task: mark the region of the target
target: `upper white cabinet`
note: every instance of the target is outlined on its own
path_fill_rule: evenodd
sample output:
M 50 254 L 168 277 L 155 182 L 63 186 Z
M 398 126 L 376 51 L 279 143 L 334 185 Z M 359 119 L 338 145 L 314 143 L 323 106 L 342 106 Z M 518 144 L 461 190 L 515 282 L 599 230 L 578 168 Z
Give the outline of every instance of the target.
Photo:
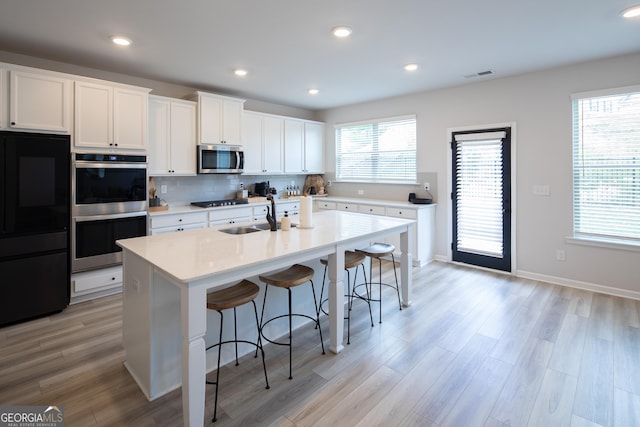
M 93 82 L 75 81 L 75 146 L 87 148 L 103 148 L 146 150 L 147 146 L 147 121 L 148 89 L 118 86 Z
M 149 176 L 191 176 L 196 175 L 196 102 L 149 95 Z
M 284 144 L 285 160 L 285 173 L 292 174 L 324 173 L 324 123 L 292 119 L 286 119 L 284 124 L 285 132 Z
M 252 112 L 244 112 L 243 124 L 242 141 L 244 151 L 245 160 L 244 169 L 244 174 L 283 174 L 283 126 L 284 118 L 267 114 Z
M 6 128 L 18 130 L 33 130 L 66 133 L 70 133 L 71 129 L 72 99 L 72 80 L 62 77 L 58 74 L 41 71 L 9 70 L 9 88 L 8 92 L 9 102 L 9 118 Z M 4 91 L 0 87 L 0 92 Z
M 225 143 L 237 145 L 241 145 L 242 121 L 243 108 L 245 100 L 200 92 L 196 92 L 195 99 L 198 103 L 198 144 L 216 144 Z

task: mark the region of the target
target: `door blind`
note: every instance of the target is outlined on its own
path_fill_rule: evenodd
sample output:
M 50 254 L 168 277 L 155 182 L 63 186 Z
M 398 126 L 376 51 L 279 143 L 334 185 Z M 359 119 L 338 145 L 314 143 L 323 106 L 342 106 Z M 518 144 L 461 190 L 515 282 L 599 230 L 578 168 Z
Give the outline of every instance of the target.
M 460 251 L 501 258 L 504 252 L 503 231 L 503 138 L 507 135 L 503 131 L 472 134 L 455 134 L 456 152 L 456 203 L 457 213 L 456 220 L 457 232 L 456 249 Z

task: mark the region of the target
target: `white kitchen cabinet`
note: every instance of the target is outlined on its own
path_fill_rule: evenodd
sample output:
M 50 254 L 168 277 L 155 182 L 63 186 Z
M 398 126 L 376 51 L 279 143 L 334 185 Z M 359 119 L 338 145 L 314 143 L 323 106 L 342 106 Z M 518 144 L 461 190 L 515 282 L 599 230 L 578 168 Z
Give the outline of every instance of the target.
M 434 258 L 435 238 L 435 205 L 413 205 L 397 202 L 378 200 L 364 200 L 356 203 L 338 198 L 323 199 L 314 199 L 315 209 L 336 209 L 375 215 L 382 215 L 416 220 L 413 230 L 414 236 L 412 250 L 413 266 L 421 266 L 430 262 Z M 393 244 L 399 251 L 400 245 L 399 236 L 392 236 L 384 239 L 385 242 Z M 395 253 L 396 259 L 401 254 Z
M 9 70 L 9 89 L 7 95 L 9 99 L 9 118 L 6 128 L 18 130 L 32 130 L 62 133 L 70 133 L 71 125 L 73 80 L 55 74 L 42 71 Z
M 118 86 L 100 83 L 84 81 L 75 81 L 75 146 L 85 148 L 136 150 L 147 150 L 147 127 L 148 89 L 131 87 Z
M 288 216 L 292 218 L 297 224 L 297 217 L 300 213 L 300 203 L 296 200 L 297 201 L 277 202 L 276 205 L 276 209 L 277 219 L 281 220 L 284 215 L 285 211 L 288 212 Z
M 215 226 L 227 224 L 232 224 L 236 223 L 249 222 L 253 220 L 253 207 L 241 207 L 239 208 L 213 210 L 209 211 L 208 216 L 209 226 Z
M 245 112 L 243 119 L 242 143 L 244 150 L 245 161 L 244 168 L 244 174 L 258 175 L 263 174 L 281 174 L 284 172 L 283 161 L 283 128 L 284 118 L 277 116 L 253 112 Z
M 196 102 L 150 95 L 149 100 L 149 146 L 148 167 L 150 176 L 195 176 L 197 171 L 196 166 Z
M 385 208 L 386 207 L 382 206 L 363 204 L 359 204 L 358 207 L 358 212 L 370 214 L 375 215 L 385 215 Z
M 316 122 L 305 122 L 305 140 L 304 159 L 305 173 L 314 174 L 322 174 L 325 172 L 324 163 L 324 124 Z
M 73 303 L 111 294 L 121 292 L 123 280 L 122 265 L 110 267 L 72 274 L 71 279 L 71 302 Z
M 316 122 L 292 119 L 286 119 L 284 122 L 284 131 L 285 173 L 292 174 L 324 173 L 324 124 Z
M 235 145 L 241 145 L 242 123 L 243 108 L 245 100 L 201 92 L 196 92 L 194 99 L 198 104 L 198 144 L 218 144 L 225 143 Z
M 322 201 L 317 200 L 316 202 L 315 200 L 315 207 L 319 209 L 324 209 L 333 210 L 337 209 L 337 207 L 336 202 Z
M 339 210 L 349 211 L 354 212 L 358 212 L 359 208 L 358 204 L 354 203 L 346 202 L 337 202 L 336 205 L 336 209 Z
M 206 210 L 201 212 L 168 214 L 156 215 L 151 215 L 149 219 L 150 229 L 150 235 L 154 235 L 173 232 L 177 232 L 192 229 L 201 229 L 207 227 L 207 214 Z

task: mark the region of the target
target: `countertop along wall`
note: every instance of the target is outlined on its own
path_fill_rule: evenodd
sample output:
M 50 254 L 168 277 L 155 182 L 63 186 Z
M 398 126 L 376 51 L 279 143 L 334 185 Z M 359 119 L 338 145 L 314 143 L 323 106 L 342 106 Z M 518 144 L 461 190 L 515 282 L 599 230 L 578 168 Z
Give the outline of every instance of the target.
M 326 153 L 327 177 L 335 174 L 333 126 L 339 123 L 416 113 L 417 117 L 418 147 L 418 171 L 435 171 L 438 183 L 434 197 L 439 201 L 436 216 L 436 257 L 447 260 L 451 236 L 448 225 L 450 211 L 449 184 L 448 129 L 515 122 L 516 179 L 514 183 L 516 244 L 515 263 L 518 275 L 640 299 L 640 252 L 568 244 L 565 239 L 572 235 L 572 140 L 571 93 L 640 84 L 640 53 L 505 78 L 498 78 L 447 89 L 431 91 L 323 111 L 319 119 L 326 122 Z M 335 184 L 329 191 L 331 195 L 354 195 L 361 184 Z M 533 195 L 533 185 L 550 185 L 550 197 Z M 376 194 L 394 192 L 395 186 L 376 185 Z M 566 262 L 556 260 L 556 249 L 566 250 Z

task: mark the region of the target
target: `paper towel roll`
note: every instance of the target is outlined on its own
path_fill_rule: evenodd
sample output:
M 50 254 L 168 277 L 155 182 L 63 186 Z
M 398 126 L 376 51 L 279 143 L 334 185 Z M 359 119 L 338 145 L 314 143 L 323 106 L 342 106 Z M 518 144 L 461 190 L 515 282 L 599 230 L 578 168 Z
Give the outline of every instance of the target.
M 306 196 L 302 196 L 300 199 L 300 227 L 305 228 L 309 228 L 313 227 L 312 212 L 312 204 L 313 202 L 312 197 Z

